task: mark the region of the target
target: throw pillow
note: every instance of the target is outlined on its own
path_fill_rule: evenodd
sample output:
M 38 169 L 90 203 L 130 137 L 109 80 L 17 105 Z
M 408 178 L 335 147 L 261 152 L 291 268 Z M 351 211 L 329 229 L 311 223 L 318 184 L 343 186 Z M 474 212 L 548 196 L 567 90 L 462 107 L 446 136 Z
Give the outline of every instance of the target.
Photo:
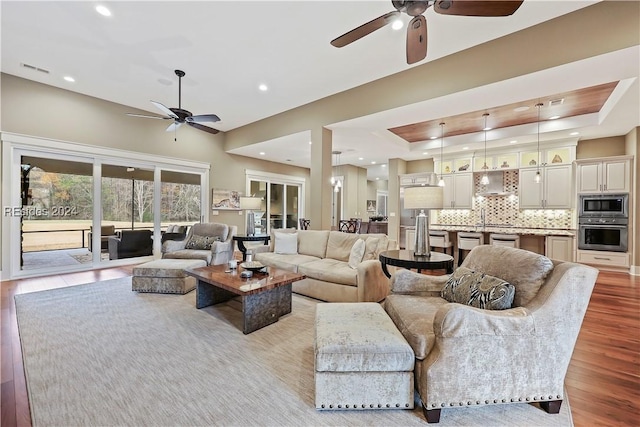
M 377 237 L 369 237 L 366 239 L 365 246 L 365 250 L 363 258 L 363 260 L 372 260 L 377 259 L 376 256 L 376 250 L 378 246 L 380 239 Z
M 274 252 L 280 254 L 297 254 L 297 241 L 298 233 L 291 233 L 275 232 L 275 237 Z
M 210 250 L 212 246 L 216 241 L 220 241 L 220 236 L 204 236 L 193 234 L 185 246 L 185 249 L 206 250 Z
M 515 293 L 515 287 L 511 284 L 501 279 L 462 267 L 459 267 L 450 277 L 441 291 L 442 298 L 450 302 L 460 303 L 478 308 L 492 310 L 501 310 L 511 308 L 512 306 Z
M 365 250 L 365 241 L 361 239 L 357 239 L 353 246 L 352 246 L 348 262 L 349 267 L 355 270 L 363 259 L 364 254 Z

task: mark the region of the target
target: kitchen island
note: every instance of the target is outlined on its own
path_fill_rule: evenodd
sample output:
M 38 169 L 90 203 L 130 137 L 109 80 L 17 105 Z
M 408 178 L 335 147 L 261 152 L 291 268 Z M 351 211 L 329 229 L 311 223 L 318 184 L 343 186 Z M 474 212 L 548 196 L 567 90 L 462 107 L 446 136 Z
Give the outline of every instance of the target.
M 576 230 L 572 229 L 544 228 L 535 228 L 519 227 L 507 225 L 480 225 L 476 226 L 472 225 L 456 225 L 432 224 L 428 228 L 432 230 L 448 231 L 450 240 L 454 246 L 454 253 L 457 253 L 457 232 L 470 232 L 483 233 L 485 243 L 489 243 L 491 234 L 511 235 L 515 235 L 519 236 L 519 240 L 520 248 L 548 256 L 549 258 L 570 261 L 575 260 L 575 242 Z M 406 230 L 406 235 L 407 249 L 413 249 L 413 243 L 415 239 L 415 230 L 413 227 Z

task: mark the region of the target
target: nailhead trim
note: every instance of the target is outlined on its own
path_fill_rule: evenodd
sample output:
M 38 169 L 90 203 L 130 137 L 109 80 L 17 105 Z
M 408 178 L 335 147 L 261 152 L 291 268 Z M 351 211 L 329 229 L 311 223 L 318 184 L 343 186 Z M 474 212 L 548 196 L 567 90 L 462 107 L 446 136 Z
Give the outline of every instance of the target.
M 546 396 L 542 396 L 525 397 L 511 398 L 507 400 L 507 398 L 489 400 L 485 400 L 484 404 L 498 403 L 517 402 L 522 402 L 524 398 L 524 400 L 528 402 L 531 401 L 544 401 Z M 449 402 L 448 406 L 452 407 L 457 405 L 460 406 L 464 406 L 466 404 L 464 402 L 459 402 L 457 403 L 453 402 Z M 434 408 L 438 407 L 438 404 L 432 402 L 431 407 Z M 440 403 L 439 406 L 442 407 L 446 407 L 448 403 Z M 473 401 L 467 401 L 466 405 L 474 405 Z M 554 400 L 554 396 L 549 394 L 548 399 L 550 400 Z M 476 400 L 474 404 L 479 405 L 482 403 L 480 400 Z M 556 398 L 561 400 L 561 395 L 557 395 Z
M 394 407 L 397 408 L 401 408 L 404 404 L 398 403 L 389 403 L 383 404 L 380 403 L 376 404 L 344 404 L 344 409 L 354 408 L 355 409 L 360 408 L 364 409 L 368 407 L 369 408 L 390 408 Z M 331 409 L 336 408 L 341 409 L 343 408 L 343 404 L 320 404 L 320 408 L 324 409 L 327 408 Z M 410 403 L 405 403 L 404 406 L 406 409 L 410 407 Z M 436 407 L 436 405 L 432 403 L 432 407 Z

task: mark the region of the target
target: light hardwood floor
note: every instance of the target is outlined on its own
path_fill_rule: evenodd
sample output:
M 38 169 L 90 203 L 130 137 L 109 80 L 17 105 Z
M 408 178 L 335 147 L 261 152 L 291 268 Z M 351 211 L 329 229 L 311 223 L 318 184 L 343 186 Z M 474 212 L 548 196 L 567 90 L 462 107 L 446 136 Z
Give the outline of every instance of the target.
M 640 426 L 640 278 L 619 273 L 601 272 L 599 276 L 587 311 L 566 378 L 566 384 L 575 426 Z M 31 426 L 31 421 L 15 313 L 14 294 L 94 282 L 132 275 L 132 266 L 78 273 L 2 282 L 1 287 L 1 411 L 1 427 Z

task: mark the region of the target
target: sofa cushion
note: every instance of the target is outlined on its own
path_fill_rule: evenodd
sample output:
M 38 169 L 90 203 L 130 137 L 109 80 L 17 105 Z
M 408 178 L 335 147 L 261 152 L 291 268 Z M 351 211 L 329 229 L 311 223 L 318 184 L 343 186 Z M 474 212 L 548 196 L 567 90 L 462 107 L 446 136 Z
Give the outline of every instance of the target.
M 326 254 L 327 244 L 330 232 L 327 230 L 300 230 L 298 233 L 298 253 L 313 256 L 320 258 L 324 258 Z
M 274 252 L 278 254 L 298 254 L 298 233 L 285 233 L 275 232 L 275 237 Z
M 290 255 L 278 254 L 270 252 L 255 253 L 255 260 L 261 262 L 265 265 L 289 271 L 299 272 L 299 265 L 300 265 L 318 260 L 319 258 L 307 255 L 298 254 L 296 255 Z
M 206 261 L 208 265 L 212 262 L 212 250 L 181 249 L 183 250 L 179 250 L 171 252 L 166 252 L 163 254 L 163 258 L 172 259 L 198 259 Z
M 329 237 L 327 245 L 326 258 L 329 258 L 340 261 L 348 262 L 352 246 L 360 236 L 354 233 L 347 233 L 336 231 L 330 231 Z
M 423 360 L 431 351 L 435 343 L 435 337 L 433 327 L 434 318 L 436 313 L 441 306 L 449 302 L 439 297 L 430 297 L 403 295 L 395 295 L 391 294 L 384 300 L 384 307 L 389 316 L 413 349 L 415 356 L 418 360 Z
M 270 252 L 274 252 L 275 240 L 275 234 L 276 232 L 283 233 L 296 233 L 299 231 L 295 228 L 285 228 L 279 229 L 271 228 L 270 233 L 269 250 Z
M 357 286 L 357 271 L 349 267 L 346 261 L 340 261 L 330 258 L 325 258 L 302 264 L 298 266 L 297 272 L 311 278 L 319 280 L 352 286 Z M 348 234 L 346 233 L 337 232 L 343 234 Z
M 216 241 L 220 241 L 220 236 L 207 236 L 192 234 L 192 235 L 187 242 L 184 249 L 210 250 L 212 246 Z
M 349 267 L 355 270 L 362 260 L 364 254 L 365 248 L 365 241 L 361 239 L 357 239 L 352 247 L 349 258 L 348 263 Z
M 441 293 L 441 297 L 448 301 L 467 305 L 482 309 L 495 310 L 502 310 L 511 308 L 513 301 L 515 290 L 514 286 L 503 280 L 483 273 L 470 270 L 464 267 L 459 267 L 450 277 L 443 288 Z
M 503 279 L 515 287 L 513 307 L 525 306 L 536 296 L 546 277 L 553 269 L 553 262 L 545 256 L 521 249 L 491 245 L 482 245 L 474 248 L 464 260 L 461 266 Z M 508 264 L 505 259 L 509 260 Z

